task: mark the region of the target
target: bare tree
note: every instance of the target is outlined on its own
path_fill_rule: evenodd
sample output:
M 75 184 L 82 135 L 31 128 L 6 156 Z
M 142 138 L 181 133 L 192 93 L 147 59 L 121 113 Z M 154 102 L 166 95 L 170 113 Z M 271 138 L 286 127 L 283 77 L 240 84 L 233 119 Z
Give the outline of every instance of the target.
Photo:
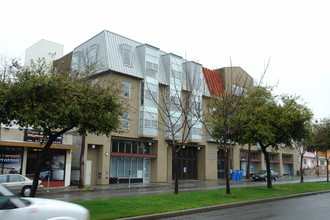
M 14 80 L 16 76 L 17 70 L 21 68 L 21 66 L 19 63 L 19 59 L 15 58 L 8 58 L 7 56 L 3 55 L 0 54 L 0 81 L 6 82 Z
M 201 88 L 203 81 L 201 67 L 196 63 L 192 62 L 189 68 L 182 68 L 181 64 L 178 62 L 174 64 L 177 68 L 170 68 L 167 73 L 167 79 L 168 85 L 162 85 L 159 90 L 159 94 L 155 93 L 148 87 L 147 90 L 148 96 L 157 106 L 159 113 L 157 120 L 160 126 L 160 130 L 164 131 L 166 137 L 170 139 L 169 145 L 172 147 L 172 151 L 174 167 L 174 182 L 175 180 L 174 195 L 179 193 L 178 173 L 179 171 L 178 154 L 192 137 L 192 131 L 199 122 L 200 124 L 199 118 L 196 117 L 196 112 L 200 110 L 201 101 L 202 99 Z
M 198 117 L 202 118 L 207 132 L 218 145 L 225 153 L 225 166 L 226 188 L 226 194 L 231 194 L 230 189 L 230 177 L 229 173 L 231 161 L 231 149 L 237 144 L 236 140 L 238 135 L 248 122 L 247 114 L 245 112 L 244 103 L 247 91 L 252 85 L 252 79 L 244 72 L 234 73 L 234 68 L 230 66 L 228 74 L 222 74 L 222 79 L 225 81 L 223 90 L 221 94 L 211 96 L 205 110 L 206 115 L 201 115 Z M 209 90 L 215 89 L 209 86 Z

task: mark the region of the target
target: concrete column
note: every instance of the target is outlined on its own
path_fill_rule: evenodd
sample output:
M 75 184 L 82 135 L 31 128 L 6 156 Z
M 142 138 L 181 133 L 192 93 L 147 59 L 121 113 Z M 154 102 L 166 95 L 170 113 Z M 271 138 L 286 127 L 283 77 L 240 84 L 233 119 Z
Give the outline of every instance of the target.
M 27 147 L 24 147 L 23 150 L 22 166 L 22 168 L 21 172 L 24 177 L 26 174 L 27 159 L 27 151 L 28 153 Z
M 66 156 L 65 173 L 65 180 L 64 178 L 65 182 L 65 186 L 69 186 L 70 185 L 71 177 L 71 168 L 72 154 L 72 150 L 67 150 L 66 152 Z
M 282 153 L 280 153 L 278 154 L 280 163 L 279 166 L 279 175 L 282 176 L 283 176 L 284 169 L 283 164 L 283 160 Z
M 265 158 L 263 153 L 261 150 L 260 154 L 261 152 L 261 170 L 265 170 L 266 168 L 265 162 Z

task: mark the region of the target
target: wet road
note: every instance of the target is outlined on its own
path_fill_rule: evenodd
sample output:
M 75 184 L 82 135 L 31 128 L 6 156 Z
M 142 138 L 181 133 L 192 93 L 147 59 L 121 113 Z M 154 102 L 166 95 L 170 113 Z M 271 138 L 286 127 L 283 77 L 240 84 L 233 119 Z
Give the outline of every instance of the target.
M 284 200 L 269 202 L 258 204 L 242 206 L 243 207 L 230 208 L 188 215 L 186 215 L 170 218 L 163 218 L 161 219 L 174 220 L 198 220 L 202 219 L 215 220 L 221 219 L 240 220 L 253 220 L 257 219 L 264 220 L 283 220 L 287 219 L 294 220 L 302 220 L 325 219 L 329 219 L 329 214 L 330 194 L 328 193 L 315 195 Z
M 116 185 L 111 184 L 104 186 L 95 186 L 95 191 L 79 191 L 73 190 L 67 191 L 64 189 L 58 189 L 54 192 L 52 188 L 48 194 L 46 189 L 41 193 L 37 193 L 37 197 L 49 198 L 61 200 L 66 201 L 70 201 L 93 200 L 114 198 L 121 197 L 125 197 L 155 194 L 172 193 L 174 188 L 173 184 L 155 185 L 135 184 L 131 184 L 131 187 L 128 187 L 128 184 L 122 184 Z M 217 189 L 225 187 L 225 181 L 221 180 L 213 180 L 209 181 L 186 181 L 180 182 L 179 187 L 179 192 L 207 190 Z M 266 185 L 266 182 L 262 181 L 243 181 L 239 182 L 231 182 L 231 187 L 242 187 L 258 185 Z M 273 184 L 281 184 L 288 183 L 299 182 L 299 178 L 294 178 L 280 177 L 278 182 L 273 182 Z M 327 179 L 324 177 L 313 177 L 311 178 L 305 178 L 305 182 L 312 181 L 324 181 Z

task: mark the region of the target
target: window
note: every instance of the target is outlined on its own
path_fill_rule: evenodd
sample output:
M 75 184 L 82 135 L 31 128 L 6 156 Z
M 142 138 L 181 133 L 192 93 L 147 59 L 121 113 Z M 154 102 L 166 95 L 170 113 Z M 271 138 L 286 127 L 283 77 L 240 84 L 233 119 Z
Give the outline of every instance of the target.
M 122 140 L 112 140 L 112 144 L 112 148 L 111 152 L 121 153 L 132 154 L 151 154 L 152 143 L 150 142 L 134 142 Z M 114 146 L 118 145 L 119 143 L 119 149 L 118 147 L 116 148 L 113 147 Z
M 127 82 L 123 82 L 123 88 L 122 93 L 123 97 L 128 98 L 130 98 L 130 93 L 131 83 Z
M 147 52 L 146 57 L 146 61 L 145 65 L 146 67 L 146 75 L 155 78 L 156 76 L 157 71 L 158 73 L 158 58 L 154 51 L 149 51 L 149 53 Z
M 290 162 L 291 162 L 291 156 L 283 156 L 283 161 Z
M 247 92 L 248 91 L 244 88 L 238 85 L 234 84 L 232 86 L 232 93 L 236 95 L 246 94 Z
M 22 181 L 19 177 L 18 175 L 10 175 L 9 178 L 9 182 L 18 182 Z
M 197 128 L 193 127 L 192 130 L 192 135 L 201 135 L 202 133 L 202 132 L 201 128 Z
M 314 160 L 312 160 L 312 164 L 314 164 Z
M 125 152 L 128 153 L 132 153 L 132 142 L 126 142 L 126 147 Z
M 140 83 L 140 105 L 144 105 L 144 83 L 142 80 Z
M 251 159 L 257 159 L 257 153 L 252 153 L 251 151 L 250 158 Z
M 179 71 L 172 69 L 171 68 L 172 73 L 172 77 L 178 79 L 182 80 L 181 79 L 182 77 L 182 73 Z
M 171 104 L 180 104 L 180 102 L 179 97 L 175 96 L 171 96 L 170 98 Z
M 307 164 L 307 162 L 305 158 L 304 160 L 304 164 Z
M 274 161 L 276 160 L 276 155 L 272 154 L 269 154 L 269 160 Z
M 127 66 L 132 66 L 132 47 L 128 45 L 124 44 L 121 45 L 122 49 L 122 52 L 123 64 Z
M 121 118 L 121 124 L 122 128 L 127 129 L 129 128 L 129 119 L 130 115 L 129 112 L 124 112 Z
M 119 142 L 116 140 L 115 139 L 112 143 L 112 152 L 118 152 L 118 148 Z
M 159 123 L 155 120 L 153 120 L 145 119 L 145 127 L 150 128 L 157 128 L 157 123 Z
M 320 160 L 320 165 L 323 165 L 321 166 L 325 165 L 325 161 L 324 160 Z
M 97 63 L 98 59 L 98 45 L 96 44 L 91 46 L 90 47 L 90 55 L 89 53 L 90 57 L 89 58 L 91 63 Z
M 146 69 L 151 70 L 157 72 L 158 70 L 158 65 L 154 63 L 146 61 Z
M 146 94 L 146 97 L 145 98 L 150 100 L 154 100 L 157 101 L 158 94 L 157 93 L 157 92 L 147 90 L 145 94 Z

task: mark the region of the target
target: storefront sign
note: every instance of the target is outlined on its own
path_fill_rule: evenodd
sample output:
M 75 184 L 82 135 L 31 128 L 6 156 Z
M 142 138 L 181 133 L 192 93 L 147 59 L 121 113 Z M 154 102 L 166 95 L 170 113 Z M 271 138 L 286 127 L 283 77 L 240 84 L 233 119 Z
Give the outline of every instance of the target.
M 24 141 L 33 142 L 46 142 L 49 138 L 49 136 L 45 136 L 40 132 L 32 130 L 30 130 L 26 129 L 24 133 Z M 57 144 L 62 144 L 62 142 L 63 136 L 60 136 L 52 143 Z

